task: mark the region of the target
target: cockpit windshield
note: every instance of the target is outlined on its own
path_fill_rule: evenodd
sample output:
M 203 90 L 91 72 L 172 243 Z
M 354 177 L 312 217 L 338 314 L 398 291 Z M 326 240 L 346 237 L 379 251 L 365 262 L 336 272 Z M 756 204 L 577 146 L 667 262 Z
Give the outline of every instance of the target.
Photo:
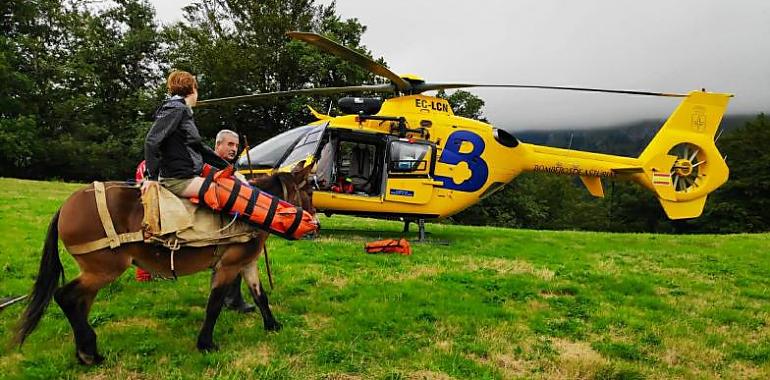
M 253 169 L 275 168 L 281 160 L 300 138 L 304 137 L 314 126 L 303 126 L 288 131 L 273 137 L 250 149 L 248 155 L 241 156 L 236 164 L 241 168 L 249 168 L 249 159 Z

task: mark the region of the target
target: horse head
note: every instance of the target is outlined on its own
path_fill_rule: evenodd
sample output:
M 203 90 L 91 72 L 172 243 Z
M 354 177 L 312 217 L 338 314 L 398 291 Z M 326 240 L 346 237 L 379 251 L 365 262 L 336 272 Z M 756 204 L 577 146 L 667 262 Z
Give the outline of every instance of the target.
M 300 207 L 314 216 L 316 216 L 316 210 L 312 203 L 313 185 L 310 176 L 313 167 L 313 163 L 308 164 L 303 160 L 296 164 L 290 172 L 278 172 L 268 175 L 263 175 L 248 181 L 258 188 Z M 315 223 L 320 222 L 315 217 Z

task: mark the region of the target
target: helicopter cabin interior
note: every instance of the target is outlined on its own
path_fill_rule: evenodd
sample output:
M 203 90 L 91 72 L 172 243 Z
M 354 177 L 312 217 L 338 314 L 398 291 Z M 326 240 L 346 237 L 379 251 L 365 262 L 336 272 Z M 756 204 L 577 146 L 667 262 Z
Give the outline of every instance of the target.
M 435 167 L 435 147 L 432 143 L 405 139 L 387 134 L 380 134 L 319 126 L 304 126 L 287 131 L 268 140 L 253 148 L 239 159 L 238 164 L 241 170 L 246 170 L 250 167 L 254 170 L 279 168 L 294 164 L 311 156 L 316 157 L 315 180 L 316 192 L 325 192 L 414 203 L 422 203 L 422 199 L 430 198 L 430 194 L 415 194 L 426 192 L 415 188 L 414 184 L 422 184 L 426 178 L 430 178 Z

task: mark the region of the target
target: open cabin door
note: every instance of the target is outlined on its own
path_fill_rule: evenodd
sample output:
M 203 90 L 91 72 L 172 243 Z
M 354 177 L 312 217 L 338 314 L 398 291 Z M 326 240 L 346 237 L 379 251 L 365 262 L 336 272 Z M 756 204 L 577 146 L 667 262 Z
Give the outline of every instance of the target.
M 416 204 L 426 204 L 432 199 L 434 184 L 441 184 L 432 179 L 432 173 L 435 166 L 435 146 L 429 143 L 411 141 L 403 139 L 390 140 L 387 152 L 387 182 L 386 191 L 384 196 L 386 201 Z

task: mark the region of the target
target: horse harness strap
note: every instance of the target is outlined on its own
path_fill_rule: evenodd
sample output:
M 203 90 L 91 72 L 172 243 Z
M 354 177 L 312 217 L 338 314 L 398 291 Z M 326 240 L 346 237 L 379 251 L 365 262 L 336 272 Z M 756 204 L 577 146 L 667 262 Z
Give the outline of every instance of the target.
M 230 195 L 222 208 L 221 212 L 228 214 L 230 213 L 237 199 L 241 189 L 241 185 L 240 181 L 233 181 L 233 186 Z
M 115 229 L 108 209 L 106 197 L 106 191 L 104 183 L 96 181 L 93 184 L 96 203 L 98 214 L 104 230 L 107 236 L 103 238 L 90 242 L 66 247 L 72 255 L 84 254 L 108 247 L 112 249 L 119 247 L 122 244 L 144 241 L 144 235 L 141 231 L 118 234 Z
M 67 249 L 71 254 L 76 255 L 84 254 L 96 251 L 105 248 L 110 247 L 110 243 L 115 241 L 106 237 L 98 240 L 86 243 L 69 246 L 67 246 Z M 117 236 L 117 240 L 120 244 L 124 244 L 144 241 L 143 233 L 140 231 L 138 232 L 134 232 L 119 234 Z
M 111 217 L 106 200 L 106 191 L 103 182 L 93 182 L 94 187 L 97 210 L 105 232 L 109 241 L 109 247 L 112 249 L 116 248 L 120 245 Z

